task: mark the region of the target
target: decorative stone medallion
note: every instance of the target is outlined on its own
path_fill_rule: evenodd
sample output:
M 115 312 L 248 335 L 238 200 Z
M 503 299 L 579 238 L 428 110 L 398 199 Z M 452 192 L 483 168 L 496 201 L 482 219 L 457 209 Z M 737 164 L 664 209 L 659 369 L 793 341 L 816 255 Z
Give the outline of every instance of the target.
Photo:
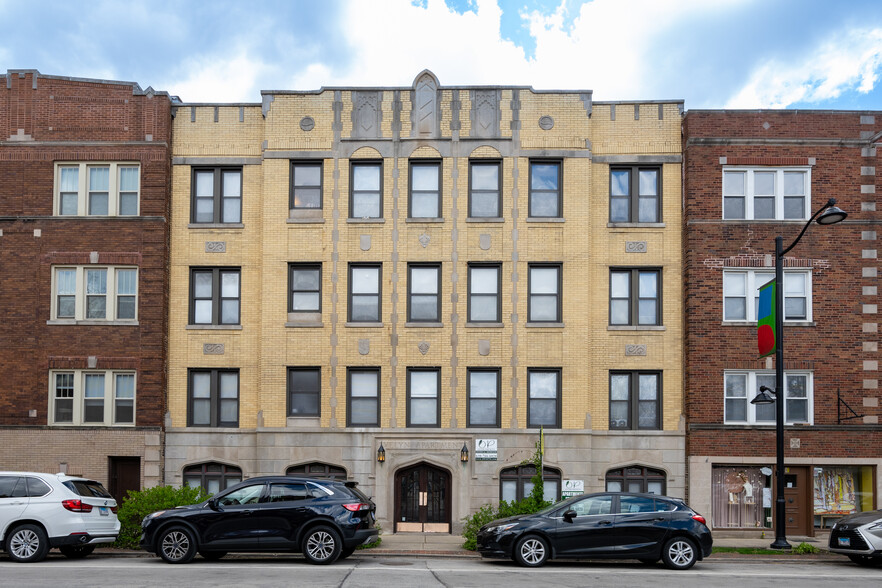
M 551 130 L 554 126 L 554 119 L 550 116 L 546 115 L 541 117 L 540 116 L 538 123 L 540 128 L 544 130 Z
M 419 236 L 419 242 L 423 248 L 426 248 L 430 241 L 430 237 L 427 233 L 423 233 L 423 234 Z
M 418 348 L 421 354 L 424 355 L 429 351 L 430 346 L 429 342 L 425 341 L 421 341 L 418 345 Z
M 210 253 L 226 253 L 226 242 L 222 241 L 206 241 L 205 244 L 205 252 Z
M 312 117 L 306 116 L 301 119 L 300 123 L 300 127 L 302 131 L 308 132 L 314 129 L 315 125 L 315 121 Z
M 626 253 L 647 253 L 648 248 L 647 246 L 647 242 L 643 241 L 626 241 Z
M 487 234 L 481 234 L 479 237 L 479 247 L 483 250 L 489 250 L 491 246 L 491 235 Z
M 370 351 L 370 339 L 359 339 L 358 344 L 358 350 L 359 354 L 364 355 L 368 355 Z
M 625 346 L 625 356 L 647 356 L 647 348 L 646 344 L 630 344 Z
M 221 343 L 204 343 L 203 346 L 203 355 L 224 355 L 225 351 L 225 344 Z

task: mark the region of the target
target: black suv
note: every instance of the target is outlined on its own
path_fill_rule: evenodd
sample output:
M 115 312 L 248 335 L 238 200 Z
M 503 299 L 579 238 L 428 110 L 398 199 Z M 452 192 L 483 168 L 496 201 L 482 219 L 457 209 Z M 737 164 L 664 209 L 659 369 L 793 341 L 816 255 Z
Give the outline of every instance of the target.
M 352 554 L 358 545 L 376 540 L 378 532 L 375 526 L 375 504 L 358 489 L 355 482 L 281 476 L 251 478 L 231 487 L 202 503 L 153 513 L 142 521 L 141 548 L 158 555 L 168 563 L 188 563 L 198 553 L 207 559 L 218 559 L 231 551 L 263 552 L 289 550 L 301 552 L 311 564 L 328 564 Z

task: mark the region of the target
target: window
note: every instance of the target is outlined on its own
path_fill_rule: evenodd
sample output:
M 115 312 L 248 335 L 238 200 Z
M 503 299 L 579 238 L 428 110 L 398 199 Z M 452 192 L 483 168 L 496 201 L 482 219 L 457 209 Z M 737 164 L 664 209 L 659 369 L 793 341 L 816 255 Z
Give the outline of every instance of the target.
M 500 322 L 501 311 L 499 286 L 500 282 L 501 264 L 469 264 L 469 289 L 468 322 Z
M 382 218 L 383 199 L 382 194 L 382 162 L 359 162 L 351 163 L 351 171 L 350 218 L 359 219 Z
M 660 204 L 661 170 L 657 167 L 630 166 L 632 167 L 614 167 L 610 169 L 610 222 L 655 223 L 660 222 L 661 217 Z
M 69 370 L 50 372 L 50 425 L 91 425 L 102 426 L 135 425 L 135 405 L 136 389 L 135 372 L 82 370 Z
M 636 269 L 613 269 L 610 273 L 610 325 L 652 326 L 661 324 L 661 290 L 660 286 L 661 272 L 657 269 Z
M 240 321 L 240 268 L 192 268 L 191 272 L 190 295 L 190 325 L 238 325 Z
M 537 473 L 537 469 L 534 465 L 530 464 L 516 467 L 503 469 L 500 473 L 500 499 L 507 501 L 518 501 L 530 496 L 534 486 L 532 479 Z M 560 501 L 561 471 L 548 467 L 543 467 L 543 499 L 550 502 Z
M 286 475 L 302 476 L 319 478 L 344 480 L 348 477 L 345 469 L 337 466 L 318 462 L 289 467 L 286 471 Z
M 239 370 L 213 369 L 190 369 L 189 374 L 188 406 L 188 426 L 205 427 L 238 427 L 239 417 Z
M 411 161 L 410 166 L 409 218 L 441 218 L 441 163 L 436 161 Z
M 201 487 L 212 495 L 216 494 L 221 491 L 242 481 L 242 472 L 240 468 L 212 462 L 186 467 L 183 472 L 183 481 L 185 486 L 190 487 Z
M 633 430 L 637 429 L 652 430 L 661 430 L 661 394 L 662 390 L 661 381 L 661 372 L 628 371 L 628 372 L 610 372 L 610 421 L 609 426 L 611 430 Z
M 323 201 L 322 196 L 322 162 L 301 162 L 291 161 L 290 209 L 294 210 L 311 209 L 321 209 Z
M 133 267 L 90 266 L 55 267 L 53 275 L 54 279 L 54 303 L 52 309 L 52 320 L 99 321 L 133 321 L 137 319 L 138 269 Z
M 317 367 L 289 367 L 288 372 L 288 416 L 295 417 L 309 416 L 316 417 L 320 416 L 321 400 L 321 370 Z
M 55 214 L 61 216 L 135 216 L 139 215 L 140 167 L 137 163 L 107 163 L 103 164 L 69 163 L 60 163 L 56 165 L 55 196 Z
M 500 427 L 500 368 L 467 368 L 468 404 L 467 427 Z
M 529 213 L 530 218 L 557 218 L 562 216 L 561 179 L 561 163 L 553 161 L 531 161 L 530 168 Z
M 756 321 L 759 302 L 759 288 L 776 278 L 774 271 L 738 270 L 723 270 L 724 321 Z M 812 321 L 811 302 L 811 270 L 789 270 L 784 272 L 784 321 Z
M 622 492 L 645 493 L 660 495 L 666 495 L 666 477 L 664 472 L 650 468 L 638 466 L 630 466 L 623 468 L 609 470 L 606 475 L 606 492 Z
M 723 171 L 723 218 L 752 220 L 757 219 L 793 219 L 802 220 L 810 217 L 810 168 L 786 168 L 782 169 L 768 168 L 745 169 L 741 168 L 730 168 Z
M 350 264 L 349 269 L 349 322 L 381 322 L 381 264 Z
M 440 423 L 440 368 L 407 368 L 407 427 L 438 427 Z
M 529 278 L 528 287 L 529 293 L 528 322 L 540 322 L 557 323 L 561 322 L 561 264 L 529 264 Z
M 224 223 L 237 224 L 242 222 L 242 168 L 193 168 L 191 219 L 193 223 Z
M 600 515 L 606 515 L 613 514 L 612 504 L 614 498 L 610 495 L 598 495 L 587 497 L 577 501 L 573 502 L 568 510 L 573 510 L 577 517 Z
M 537 428 L 541 426 L 555 428 L 561 428 L 561 369 L 531 368 L 528 371 L 528 404 L 527 427 L 532 428 Z
M 299 263 L 291 263 L 289 267 L 289 279 L 290 287 L 288 312 L 302 313 L 309 312 L 321 312 L 321 264 Z
M 469 173 L 469 217 L 476 218 L 501 218 L 500 164 L 497 160 L 493 162 L 471 162 Z
M 380 395 L 379 391 L 380 375 L 380 368 L 347 368 L 347 426 L 353 426 L 376 427 L 380 426 Z
M 309 492 L 305 483 L 271 483 L 268 502 L 291 502 L 305 500 L 312 496 Z
M 440 297 L 440 264 L 408 264 L 408 305 L 407 309 L 409 322 L 440 322 L 441 318 Z
M 766 386 L 775 391 L 775 373 L 762 371 L 753 372 L 727 371 L 725 375 L 725 408 L 724 423 L 729 424 L 776 424 L 776 404 L 751 404 L 750 401 L 757 395 L 760 386 Z M 813 422 L 813 385 L 811 372 L 797 372 L 785 371 L 784 376 L 784 403 L 785 422 L 791 424 Z

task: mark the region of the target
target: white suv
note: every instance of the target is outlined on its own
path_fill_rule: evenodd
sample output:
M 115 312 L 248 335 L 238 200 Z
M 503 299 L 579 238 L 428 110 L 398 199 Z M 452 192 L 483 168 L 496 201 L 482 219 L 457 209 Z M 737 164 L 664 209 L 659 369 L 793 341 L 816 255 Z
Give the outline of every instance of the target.
M 45 558 L 50 548 L 58 548 L 66 557 L 81 558 L 89 555 L 97 544 L 114 542 L 119 534 L 120 526 L 117 516 L 117 503 L 102 485 L 96 481 L 67 475 L 26 472 L 0 472 L 0 546 L 16 562 L 36 562 Z

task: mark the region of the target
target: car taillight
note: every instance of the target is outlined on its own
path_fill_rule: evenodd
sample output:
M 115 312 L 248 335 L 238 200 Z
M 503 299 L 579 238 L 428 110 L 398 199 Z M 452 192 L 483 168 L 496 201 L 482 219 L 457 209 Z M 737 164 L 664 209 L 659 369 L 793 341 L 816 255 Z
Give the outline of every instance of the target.
M 111 506 L 110 509 L 112 513 L 117 514 L 118 510 L 118 507 L 116 506 Z
M 691 518 L 697 521 L 706 526 L 707 525 L 706 520 L 704 517 L 698 514 L 694 514 Z
M 79 499 L 68 499 L 62 501 L 62 506 L 66 509 L 73 512 L 91 512 L 93 508 L 92 505 L 83 502 Z
M 370 510 L 370 505 L 366 503 L 348 503 L 341 506 L 352 512 L 357 512 L 363 510 Z

